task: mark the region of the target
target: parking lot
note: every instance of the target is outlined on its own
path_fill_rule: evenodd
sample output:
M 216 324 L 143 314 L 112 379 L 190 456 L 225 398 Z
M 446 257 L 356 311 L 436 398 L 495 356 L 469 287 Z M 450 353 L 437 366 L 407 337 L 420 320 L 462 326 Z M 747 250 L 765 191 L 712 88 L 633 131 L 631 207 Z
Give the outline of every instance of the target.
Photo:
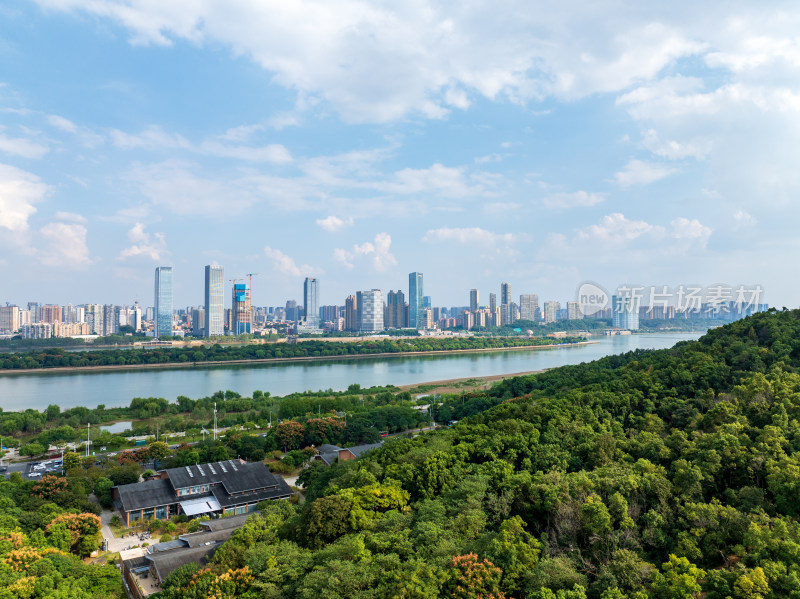
M 62 464 L 60 459 L 55 460 L 37 461 L 30 462 L 26 465 L 23 476 L 31 480 L 35 480 L 46 474 L 61 474 L 62 470 Z

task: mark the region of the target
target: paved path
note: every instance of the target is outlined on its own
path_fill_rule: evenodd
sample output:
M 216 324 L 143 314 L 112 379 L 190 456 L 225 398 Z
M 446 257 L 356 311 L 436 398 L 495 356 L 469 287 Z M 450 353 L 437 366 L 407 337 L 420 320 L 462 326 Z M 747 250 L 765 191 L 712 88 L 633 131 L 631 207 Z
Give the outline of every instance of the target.
M 118 552 L 125 549 L 131 545 L 138 544 L 138 540 L 134 537 L 122 538 L 116 538 L 113 533 L 109 525 L 110 521 L 114 514 L 112 511 L 104 509 L 101 513 L 101 531 L 104 538 L 108 540 L 109 544 L 108 548 L 110 552 Z

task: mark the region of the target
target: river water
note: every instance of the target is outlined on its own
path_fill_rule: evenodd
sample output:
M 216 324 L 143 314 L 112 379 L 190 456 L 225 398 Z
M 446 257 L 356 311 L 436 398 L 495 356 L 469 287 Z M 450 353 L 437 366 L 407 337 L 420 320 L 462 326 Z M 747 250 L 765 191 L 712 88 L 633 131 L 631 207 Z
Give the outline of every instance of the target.
M 599 342 L 580 346 L 568 346 L 545 349 L 409 357 L 365 358 L 354 360 L 339 360 L 164 370 L 138 370 L 60 374 L 0 375 L 0 406 L 5 411 L 23 410 L 27 408 L 42 410 L 50 404 L 56 404 L 64 408 L 104 404 L 108 407 L 128 405 L 133 397 L 162 397 L 172 401 L 179 395 L 197 398 L 208 396 L 218 390 L 231 390 L 247 396 L 258 390 L 281 396 L 297 391 L 330 389 L 343 390 L 353 383 L 366 387 L 391 384 L 404 385 L 450 379 L 518 373 L 590 361 L 606 356 L 636 349 L 658 349 L 671 347 L 679 341 L 697 339 L 700 333 L 683 334 L 666 333 L 596 338 Z

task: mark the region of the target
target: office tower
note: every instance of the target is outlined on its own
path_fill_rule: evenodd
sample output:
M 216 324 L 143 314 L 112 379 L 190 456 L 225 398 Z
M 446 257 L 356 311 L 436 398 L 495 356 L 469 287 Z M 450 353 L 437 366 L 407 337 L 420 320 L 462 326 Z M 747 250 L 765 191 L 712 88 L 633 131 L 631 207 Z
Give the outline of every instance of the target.
M 134 331 L 140 331 L 142 328 L 142 310 L 137 301 L 136 300 L 132 308 L 132 319 L 129 323 L 134 329 Z
M 616 328 L 631 330 L 639 330 L 639 310 L 641 298 L 628 295 L 612 295 L 613 325 Z
M 409 312 L 408 327 L 418 329 L 422 328 L 423 290 L 423 274 L 418 272 L 413 272 L 409 274 Z
M 430 330 L 434 328 L 433 309 L 429 307 L 423 308 L 423 314 L 425 319 L 424 323 L 424 327 L 426 330 Z
M 245 283 L 234 283 L 232 291 L 231 320 L 231 330 L 234 335 L 248 334 L 252 332 L 252 316 L 250 290 L 249 285 Z
M 510 287 L 510 283 L 501 283 L 501 304 L 510 304 L 511 302 Z
M 357 296 L 351 295 L 346 298 L 345 305 L 345 321 L 344 328 L 348 331 L 358 331 L 358 303 Z
M 305 323 L 313 328 L 318 328 L 318 324 L 319 320 L 318 316 L 319 296 L 319 283 L 317 279 L 306 277 L 304 283 L 304 309 Z
M 567 318 L 570 320 L 575 320 L 583 318 L 580 308 L 579 302 L 571 301 L 567 303 Z
M 494 313 L 497 307 L 497 295 L 494 293 L 490 293 L 489 296 L 489 308 L 492 313 Z
M 357 292 L 358 331 L 368 333 L 379 332 L 384 330 L 383 315 L 383 301 L 382 292 L 377 289 L 362 291 Z M 420 314 L 420 320 L 424 316 Z
M 18 331 L 20 326 L 20 310 L 18 306 L 0 306 L 0 332 L 11 333 Z
M 295 300 L 288 300 L 285 305 L 285 320 L 290 322 L 294 322 L 298 321 L 301 313 L 299 309 Z
M 479 309 L 479 293 L 478 289 L 470 289 L 470 311 L 475 312 Z
M 510 304 L 501 304 L 498 309 L 500 314 L 500 326 L 507 325 L 511 323 Z
M 386 329 L 399 329 L 406 328 L 406 312 L 405 295 L 400 289 L 396 292 L 390 290 L 387 296 L 387 307 L 385 320 L 384 324 Z
M 173 313 L 173 272 L 172 267 L 167 267 L 164 266 L 155 268 L 155 297 L 154 320 L 154 337 L 167 336 L 172 335 Z
M 204 321 L 202 324 L 198 323 L 203 330 L 203 335 L 207 337 L 224 336 L 224 267 L 215 265 L 205 265 L 205 272 L 204 299 Z
M 48 305 L 40 306 L 40 311 L 39 322 L 51 324 L 58 322 L 61 322 L 62 318 L 61 307 L 57 305 Z
M 40 306 L 38 302 L 27 302 L 27 309 L 31 312 L 30 317 L 31 323 L 36 323 L 40 322 Z
M 191 310 L 192 334 L 193 337 L 200 337 L 205 336 L 205 324 L 206 320 L 205 315 L 205 309 L 201 307 L 197 308 Z
M 560 302 L 556 301 L 549 301 L 544 303 L 544 308 L 545 322 L 548 323 L 557 322 L 560 309 Z
M 426 308 L 431 308 L 432 306 L 432 301 L 431 296 L 424 295 L 423 298 L 422 305 L 423 309 Z
M 523 320 L 527 320 L 534 321 L 536 318 L 536 313 L 538 309 L 538 295 L 534 294 L 524 294 L 520 296 L 520 318 Z

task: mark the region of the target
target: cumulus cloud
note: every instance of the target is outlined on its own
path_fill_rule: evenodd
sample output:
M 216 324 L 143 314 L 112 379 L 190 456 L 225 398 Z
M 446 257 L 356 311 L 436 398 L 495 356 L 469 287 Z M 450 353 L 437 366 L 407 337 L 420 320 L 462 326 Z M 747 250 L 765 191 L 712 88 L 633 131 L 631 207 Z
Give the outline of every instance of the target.
M 679 239 L 702 240 L 703 246 L 713 230 L 708 227 L 703 225 L 696 219 L 689 219 L 680 217 L 670 222 L 673 228 L 672 232 L 672 236 Z
M 590 239 L 599 240 L 607 242 L 619 243 L 633 240 L 645 234 L 653 232 L 660 234 L 663 230 L 640 220 L 629 220 L 621 213 L 614 213 L 603 217 L 599 223 L 578 231 L 578 237 L 582 239 Z
M 35 204 L 43 200 L 50 193 L 51 188 L 40 180 L 36 175 L 10 165 L 0 164 L 0 227 L 15 232 L 28 230 L 28 218 L 36 212 Z
M 335 232 L 347 227 L 352 226 L 354 221 L 353 217 L 349 217 L 346 219 L 342 219 L 333 215 L 331 215 L 323 219 L 317 219 L 316 224 L 325 230 Z
M 545 207 L 552 209 L 566 209 L 576 207 L 588 207 L 604 202 L 606 194 L 600 193 L 581 191 L 567 193 L 554 193 L 544 198 L 543 203 Z
M 485 244 L 492 245 L 498 243 L 511 243 L 517 240 L 518 236 L 510 233 L 498 234 L 489 231 L 478 227 L 466 228 L 456 228 L 442 227 L 444 228 L 432 229 L 427 231 L 423 238 L 424 242 L 432 243 L 441 242 L 452 242 L 464 244 Z
M 614 181 L 622 187 L 628 187 L 636 185 L 647 185 L 664 178 L 676 172 L 676 169 L 636 159 L 630 159 L 622 170 L 614 174 Z
M 383 232 L 375 235 L 373 242 L 366 242 L 354 245 L 351 250 L 347 250 L 340 248 L 335 248 L 333 258 L 347 268 L 352 269 L 357 261 L 362 260 L 366 260 L 372 267 L 375 271 L 382 272 L 397 264 L 396 258 L 390 253 L 391 237 L 388 233 Z
M 72 222 L 52 222 L 42 227 L 39 232 L 42 241 L 39 245 L 37 256 L 42 263 L 49 266 L 56 266 L 70 268 L 79 268 L 88 265 L 92 262 L 86 240 L 87 232 L 86 225 L 74 221 Z
M 151 234 L 145 231 L 145 227 L 143 223 L 136 223 L 128 232 L 127 236 L 132 245 L 123 249 L 116 260 L 124 260 L 130 258 L 142 256 L 154 261 L 162 261 L 168 253 L 164 233 L 157 233 Z
M 298 266 L 294 259 L 277 249 L 272 248 L 269 246 L 265 246 L 264 251 L 265 256 L 269 259 L 272 265 L 273 269 L 280 273 L 295 277 L 307 276 L 317 273 L 316 269 L 306 264 Z

